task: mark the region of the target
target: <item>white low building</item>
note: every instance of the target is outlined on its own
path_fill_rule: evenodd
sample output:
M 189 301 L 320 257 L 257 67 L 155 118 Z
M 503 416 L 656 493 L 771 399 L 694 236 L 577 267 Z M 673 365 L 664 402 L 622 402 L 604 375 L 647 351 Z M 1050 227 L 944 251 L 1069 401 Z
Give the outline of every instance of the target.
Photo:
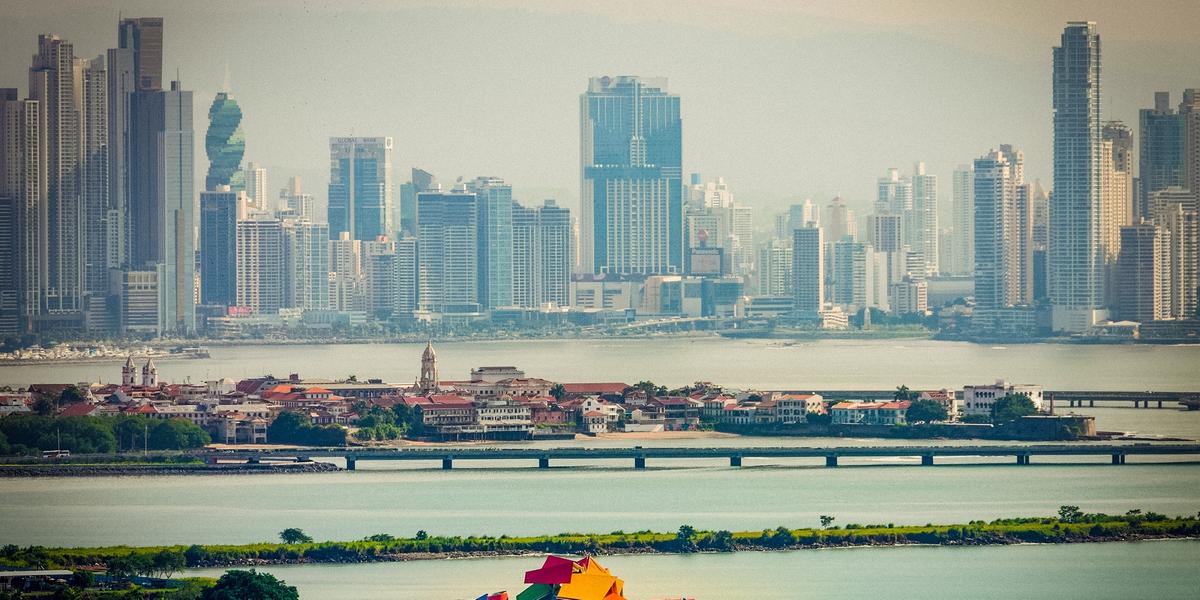
M 1044 408 L 1044 401 L 1043 386 L 1031 384 L 1012 384 L 999 379 L 994 385 L 963 386 L 962 405 L 966 414 L 983 415 L 990 415 L 995 402 L 1009 394 L 1023 395 L 1029 398 L 1040 413 Z

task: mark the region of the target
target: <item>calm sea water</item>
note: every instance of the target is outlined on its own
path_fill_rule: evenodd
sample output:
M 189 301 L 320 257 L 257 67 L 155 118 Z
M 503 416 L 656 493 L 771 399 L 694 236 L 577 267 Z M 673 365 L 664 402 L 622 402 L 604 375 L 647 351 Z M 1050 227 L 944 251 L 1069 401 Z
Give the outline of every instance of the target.
M 628 340 L 532 340 L 437 343 L 439 371 L 443 379 L 467 379 L 471 368 L 486 365 L 515 365 L 530 375 L 560 381 L 636 381 L 646 379 L 672 386 L 705 380 L 731 386 L 785 389 L 885 389 L 901 384 L 927 388 L 956 387 L 1003 378 L 1061 389 L 1193 390 L 1200 386 L 1200 346 L 1172 346 L 1037 344 L 995 346 L 926 340 L 806 341 L 653 338 Z M 362 344 L 356 345 L 244 346 L 212 347 L 209 360 L 157 361 L 161 377 L 172 381 L 251 377 L 270 373 L 281 377 L 291 372 L 314 378 L 378 378 L 394 382 L 412 382 L 418 375 L 423 344 Z M 34 382 L 119 381 L 121 360 L 105 363 L 0 367 L 0 385 L 26 385 Z
M 600 558 L 603 564 L 626 581 L 625 594 L 632 600 L 682 596 L 704 600 L 778 600 L 876 598 L 926 600 L 991 599 L 1060 600 L 1064 599 L 1121 600 L 1150 597 L 1159 600 L 1194 600 L 1200 587 L 1200 541 L 1165 541 L 1157 542 L 987 547 L 917 547 L 808 550 L 772 553 L 752 552 L 718 555 L 613 556 Z M 473 599 L 485 592 L 521 590 L 523 571 L 540 566 L 541 558 L 523 557 L 381 564 L 284 566 L 263 568 L 297 587 L 305 600 L 363 599 L 442 600 Z M 197 574 L 217 576 L 221 571 L 207 570 Z
M 945 523 L 1019 515 L 1050 515 L 1065 503 L 1090 511 L 1121 512 L 1135 507 L 1170 514 L 1192 514 L 1200 509 L 1200 465 L 1131 457 L 1127 466 L 1110 466 L 1102 459 L 1017 466 L 1007 461 L 948 460 L 935 467 L 914 467 L 907 458 L 847 461 L 837 469 L 824 469 L 814 461 L 750 461 L 738 470 L 716 461 L 654 461 L 642 472 L 621 463 L 557 464 L 548 471 L 517 463 L 458 463 L 447 473 L 430 464 L 360 463 L 358 472 L 253 476 L 0 479 L 0 543 L 67 545 L 252 542 L 270 540 L 286 527 L 300 527 L 318 539 L 352 540 L 376 533 L 520 534 L 677 528 L 680 524 L 737 530 L 816 525 L 820 514 L 836 515 L 839 523 Z M 472 342 L 438 344 L 441 376 L 464 379 L 471 367 L 511 363 L 530 375 L 566 381 L 657 381 L 671 386 L 704 379 L 733 386 L 808 389 L 958 386 L 1004 378 L 1072 389 L 1197 389 L 1200 347 L 1029 345 L 998 347 L 927 341 L 808 342 L 657 339 L 653 340 Z M 897 548 L 691 556 L 614 557 L 605 561 L 629 582 L 630 598 L 646 599 L 686 593 L 702 598 L 1136 598 L 1196 598 L 1200 542 L 984 548 Z M 304 598 L 474 598 L 486 590 L 517 589 L 522 571 L 534 567 L 536 559 L 506 559 L 268 568 L 301 588 Z M 410 382 L 419 367 L 420 344 L 214 347 L 211 360 L 160 362 L 160 373 L 169 380 L 299 373 L 308 377 L 375 377 Z M 1200 438 L 1200 413 L 1152 409 L 1098 408 L 1075 410 L 1096 415 L 1100 428 L 1150 436 Z M 0 367 L 0 385 L 115 379 L 120 363 Z M 720 439 L 552 441 L 542 445 L 863 445 L 881 441 L 846 439 Z

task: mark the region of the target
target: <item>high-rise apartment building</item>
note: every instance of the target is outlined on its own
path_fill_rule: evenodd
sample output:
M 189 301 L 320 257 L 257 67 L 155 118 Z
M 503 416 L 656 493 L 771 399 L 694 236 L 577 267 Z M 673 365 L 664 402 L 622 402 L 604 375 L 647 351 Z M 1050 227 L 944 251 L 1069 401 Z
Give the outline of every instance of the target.
M 870 243 L 858 242 L 848 238 L 844 238 L 829 245 L 834 255 L 832 261 L 833 271 L 831 280 L 834 288 L 831 295 L 833 302 L 850 314 L 866 308 L 888 309 L 887 257 L 885 253 L 877 252 Z
M 1049 288 L 1052 328 L 1057 331 L 1083 331 L 1104 318 L 1104 265 L 1101 244 L 1101 84 L 1100 39 L 1094 22 L 1070 22 L 1061 36 L 1061 45 L 1053 49 L 1054 195 L 1050 205 Z
M 921 253 L 924 261 L 924 275 L 936 275 L 940 270 L 938 244 L 938 181 L 936 175 L 928 174 L 924 162 L 919 162 L 915 165 L 912 180 L 912 211 L 908 221 L 910 228 L 908 243 L 912 249 Z
M 42 103 L 33 99 L 19 99 L 15 88 L 0 89 L 0 199 L 12 207 L 8 212 L 13 220 L 8 228 L 13 238 L 12 272 L 9 277 L 14 281 L 13 287 L 0 290 L 0 311 L 16 311 L 17 326 L 24 333 L 35 328 L 34 320 L 42 313 L 42 276 L 46 263 L 46 167 L 43 138 Z
M 277 212 L 282 218 L 286 218 L 312 221 L 316 216 L 314 212 L 314 199 L 312 194 L 304 193 L 301 186 L 301 179 L 298 175 L 288 179 L 288 185 L 280 190 Z
M 41 105 L 42 134 L 46 181 L 46 200 L 40 226 L 44 232 L 43 266 L 40 270 L 42 319 L 82 324 L 84 273 L 85 221 L 79 175 L 82 154 L 80 109 L 82 100 L 77 64 L 71 43 L 55 35 L 38 35 L 38 49 L 29 72 L 29 96 Z
M 1184 186 L 1196 193 L 1200 194 L 1200 88 L 1189 88 L 1184 90 L 1179 112 L 1183 119 L 1184 137 L 1184 151 L 1183 155 L 1184 163 L 1183 175 L 1184 179 Z
M 275 315 L 284 305 L 284 244 L 282 222 L 268 218 L 254 218 L 237 221 L 236 303 L 240 307 L 244 307 L 256 314 Z
M 975 261 L 974 252 L 974 173 L 971 165 L 960 165 L 953 171 L 952 182 L 953 247 L 951 254 L 951 264 L 944 266 L 950 274 L 960 276 L 970 275 L 973 271 Z
M 225 185 L 217 190 L 201 192 L 200 197 L 199 251 L 200 257 L 200 302 L 205 305 L 232 306 L 237 304 L 237 236 L 239 205 L 238 194 Z
M 479 303 L 485 310 L 513 306 L 513 272 L 514 268 L 513 245 L 513 210 L 512 187 L 497 177 L 479 177 L 467 183 L 467 190 L 476 196 L 478 239 L 477 244 L 478 254 L 477 265 L 478 269 Z
M 1114 319 L 1142 322 L 1164 319 L 1168 316 L 1163 304 L 1164 278 L 1163 262 L 1167 232 L 1151 222 L 1120 227 L 1121 239 L 1120 254 L 1116 267 L 1116 275 L 1113 282 L 1116 289 L 1114 311 Z
M 1149 200 L 1151 193 L 1171 187 L 1186 187 L 1185 170 L 1187 131 L 1185 118 L 1170 105 L 1170 92 L 1160 91 L 1154 93 L 1154 108 L 1139 110 L 1139 197 L 1137 201 L 1138 216 L 1149 219 L 1153 217 Z
M 757 294 L 763 296 L 792 297 L 794 286 L 793 275 L 794 247 L 794 241 L 786 239 L 771 239 L 759 251 L 758 269 L 757 273 L 758 281 Z
M 796 312 L 801 318 L 812 319 L 818 318 L 824 306 L 825 290 L 825 243 L 822 229 L 818 226 L 808 226 L 793 230 L 793 284 L 792 288 Z
M 420 310 L 440 313 L 478 312 L 479 308 L 478 299 L 478 233 L 476 195 L 468 192 L 427 192 L 418 194 L 418 248 L 420 301 Z
M 571 220 L 569 210 L 558 206 L 553 200 L 546 200 L 541 207 L 525 207 L 513 205 L 513 305 L 526 308 L 539 308 L 545 305 L 568 306 L 571 268 L 570 245 L 570 234 Z
M 387 320 L 397 308 L 397 261 L 396 244 L 385 236 L 381 236 L 375 240 L 362 242 L 362 258 L 365 305 L 366 312 L 375 319 Z
M 330 308 L 340 311 L 356 311 L 363 310 L 362 293 L 362 266 L 361 241 L 352 239 L 348 231 L 338 233 L 336 239 L 330 239 L 329 250 L 331 267 L 330 292 Z
M 252 161 L 249 162 L 244 171 L 245 187 L 245 191 L 253 208 L 259 211 L 269 211 L 267 192 L 267 172 L 265 168 Z
M 1032 301 L 1032 219 L 1030 187 L 1023 182 L 1023 154 L 1005 144 L 974 161 L 974 214 L 975 262 L 974 269 L 976 306 L 972 325 L 984 331 L 995 328 L 998 312 L 1017 306 L 1029 305 Z
M 391 137 L 339 137 L 330 139 L 331 168 L 328 199 L 328 219 L 332 240 L 343 231 L 350 232 L 351 239 L 371 241 L 382 235 L 390 237 L 394 234 L 392 200 L 392 175 L 391 158 L 393 141 Z
M 330 308 L 330 288 L 329 281 L 330 265 L 328 224 L 316 223 L 303 219 L 288 219 L 282 221 L 283 253 L 283 296 L 282 303 L 284 307 L 311 310 L 321 310 Z
M 889 168 L 887 174 L 877 179 L 877 196 L 875 204 L 875 214 L 891 214 L 902 215 L 913 208 L 913 193 L 911 180 L 900 175 L 898 168 Z
M 1134 216 L 1132 174 L 1133 150 L 1133 136 L 1131 130 L 1120 121 L 1110 121 L 1103 124 L 1102 132 L 1101 153 L 1101 197 L 1100 210 L 1101 228 L 1100 244 L 1107 263 L 1115 264 L 1116 257 L 1120 250 L 1120 227 L 1133 223 Z
M 581 263 L 583 271 L 591 273 L 644 274 L 680 273 L 684 268 L 683 209 L 681 177 L 681 126 L 679 97 L 667 92 L 665 79 L 650 79 L 626 76 L 610 77 L 590 78 L 588 89 L 580 97 L 581 139 Z
M 1190 190 L 1179 187 L 1169 187 L 1153 192 L 1149 198 L 1155 224 L 1164 230 L 1163 284 L 1165 289 L 1162 295 L 1165 318 L 1178 319 L 1188 319 L 1199 318 L 1197 292 L 1200 287 L 1200 214 L 1198 210 L 1197 194 Z
M 410 316 L 419 308 L 419 251 L 418 240 L 414 237 L 405 237 L 396 241 L 396 279 L 397 283 L 396 304 L 393 315 Z

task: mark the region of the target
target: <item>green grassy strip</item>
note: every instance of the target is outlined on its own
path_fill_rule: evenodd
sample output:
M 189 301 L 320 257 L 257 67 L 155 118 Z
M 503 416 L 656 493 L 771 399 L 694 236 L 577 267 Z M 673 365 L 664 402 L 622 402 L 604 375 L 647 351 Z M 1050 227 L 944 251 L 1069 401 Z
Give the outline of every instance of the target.
M 826 529 L 790 529 L 783 527 L 759 531 L 698 531 L 686 526 L 673 533 L 644 531 L 601 534 L 566 533 L 545 536 L 455 537 L 432 536 L 388 539 L 390 535 L 355 541 L 332 542 L 130 547 L 54 548 L 6 546 L 0 549 L 0 564 L 22 567 L 59 568 L 107 564 L 115 558 L 138 556 L 149 559 L 162 553 L 181 554 L 188 567 L 221 566 L 267 562 L 369 562 L 454 553 L 609 553 L 721 551 L 839 546 L 914 544 L 959 544 L 966 545 L 1106 541 L 1164 537 L 1200 537 L 1200 521 L 1195 517 L 1168 518 L 1152 514 L 1123 516 L 1085 515 L 1069 522 L 1053 518 L 1023 518 L 950 525 L 901 526 L 879 525 L 838 527 Z

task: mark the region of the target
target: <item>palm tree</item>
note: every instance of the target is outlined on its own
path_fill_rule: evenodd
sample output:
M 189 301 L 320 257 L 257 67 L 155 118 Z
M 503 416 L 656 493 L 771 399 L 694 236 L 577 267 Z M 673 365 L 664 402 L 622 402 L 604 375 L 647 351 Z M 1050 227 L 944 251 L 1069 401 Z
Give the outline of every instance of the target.
M 894 399 L 898 401 L 906 400 L 910 400 L 915 395 L 906 385 L 902 385 L 897 387 L 894 393 Z

